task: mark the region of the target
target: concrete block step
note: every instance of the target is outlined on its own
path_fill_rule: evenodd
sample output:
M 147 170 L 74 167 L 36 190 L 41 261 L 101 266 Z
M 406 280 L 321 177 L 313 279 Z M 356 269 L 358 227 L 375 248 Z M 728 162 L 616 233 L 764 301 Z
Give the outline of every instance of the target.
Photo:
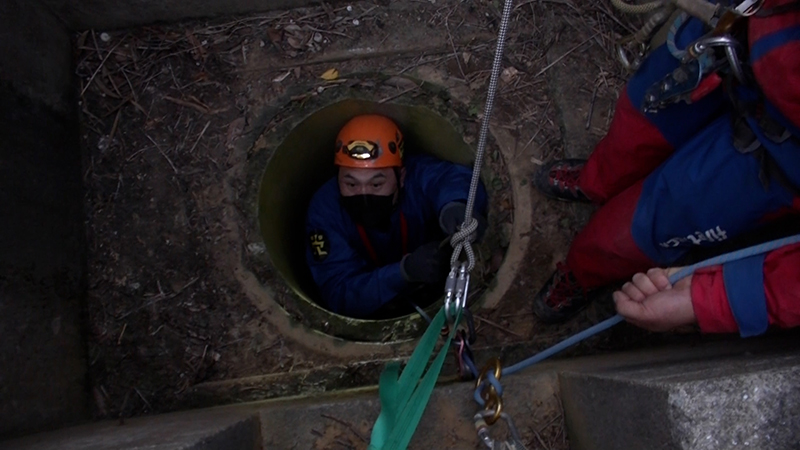
M 658 449 L 709 450 L 739 448 L 757 448 L 764 449 L 797 448 L 800 436 L 800 355 L 796 353 L 783 356 L 764 356 L 744 355 L 733 358 L 715 359 L 675 364 L 656 364 L 601 373 L 562 373 L 559 379 L 572 448 L 601 450 L 620 449 Z

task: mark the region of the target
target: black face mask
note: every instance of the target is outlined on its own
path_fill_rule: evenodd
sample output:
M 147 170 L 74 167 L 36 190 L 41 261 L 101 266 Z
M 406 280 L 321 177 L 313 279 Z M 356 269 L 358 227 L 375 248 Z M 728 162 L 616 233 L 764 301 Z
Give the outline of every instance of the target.
M 391 223 L 391 216 L 394 210 L 394 194 L 382 196 L 378 195 L 364 194 L 366 195 L 340 196 L 340 201 L 342 206 L 350 215 L 356 223 L 368 228 L 375 228 L 383 230 L 389 230 Z

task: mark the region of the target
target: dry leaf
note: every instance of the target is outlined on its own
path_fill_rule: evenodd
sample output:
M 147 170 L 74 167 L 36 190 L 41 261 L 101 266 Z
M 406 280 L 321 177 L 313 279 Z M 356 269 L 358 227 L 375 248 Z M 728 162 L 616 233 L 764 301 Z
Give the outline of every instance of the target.
M 230 149 L 233 148 L 236 141 L 242 134 L 243 131 L 246 124 L 245 118 L 241 117 L 231 122 L 228 126 L 226 142 L 226 148 Z
M 323 73 L 320 77 L 324 80 L 329 81 L 335 80 L 339 78 L 339 73 L 337 69 L 335 68 L 331 68 Z
M 470 60 L 471 56 L 471 54 L 467 52 L 463 52 L 462 54 L 462 58 L 465 64 L 468 64 Z
M 303 41 L 292 36 L 291 36 L 287 38 L 287 41 L 290 46 L 295 49 L 302 49 L 304 46 Z
M 417 83 L 407 78 L 402 77 L 398 76 L 393 76 L 385 81 L 384 84 L 395 87 L 403 89 L 409 89 L 417 87 Z
M 278 83 L 279 83 L 286 79 L 291 73 L 291 71 L 287 71 L 287 72 L 283 74 L 278 76 L 271 81 Z
M 512 66 L 503 70 L 501 75 L 501 79 L 505 84 L 509 83 L 514 80 L 518 74 L 518 70 Z
M 191 53 L 195 60 L 206 60 L 206 52 L 201 43 L 194 35 L 190 30 L 186 30 L 185 34 L 187 38 L 192 45 L 192 49 Z
M 267 31 L 268 36 L 271 42 L 276 43 L 280 43 L 283 37 L 283 32 L 284 31 L 273 28 L 269 28 Z

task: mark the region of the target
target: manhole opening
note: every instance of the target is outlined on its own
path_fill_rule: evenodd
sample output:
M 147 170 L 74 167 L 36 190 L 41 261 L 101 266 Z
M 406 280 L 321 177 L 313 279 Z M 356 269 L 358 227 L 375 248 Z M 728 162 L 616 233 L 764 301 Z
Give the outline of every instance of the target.
M 474 160 L 474 150 L 464 141 L 464 137 L 449 120 L 425 106 L 382 103 L 366 100 L 347 98 L 317 109 L 296 125 L 281 140 L 277 139 L 261 178 L 258 197 L 258 218 L 259 226 L 270 261 L 285 283 L 284 295 L 277 295 L 279 304 L 301 312 L 303 322 L 324 333 L 353 340 L 384 341 L 412 336 L 425 327 L 418 314 L 411 314 L 412 309 L 382 320 L 364 320 L 341 316 L 325 309 L 305 258 L 306 245 L 305 220 L 310 199 L 319 187 L 337 173 L 333 163 L 333 143 L 338 132 L 349 119 L 360 114 L 381 114 L 393 119 L 404 133 L 407 152 L 425 154 L 471 167 Z M 489 284 L 503 254 L 496 224 L 494 207 L 490 207 L 488 232 L 476 251 L 478 266 L 472 274 L 472 301 L 476 302 Z M 481 175 L 492 205 L 493 194 L 499 189 L 492 168 L 487 166 Z M 427 297 L 420 301 L 428 304 L 427 312 L 435 312 L 441 302 L 441 291 L 428 289 Z

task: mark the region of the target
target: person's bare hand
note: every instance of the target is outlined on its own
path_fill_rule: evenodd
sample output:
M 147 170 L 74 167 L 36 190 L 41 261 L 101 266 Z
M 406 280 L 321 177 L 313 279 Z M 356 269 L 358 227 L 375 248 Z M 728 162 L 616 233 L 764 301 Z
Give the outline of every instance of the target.
M 681 268 L 662 269 L 658 267 L 650 270 L 645 274 L 640 272 L 634 275 L 631 282 L 625 283 L 620 290 L 613 293 L 613 298 L 616 305 L 617 312 L 629 322 L 644 329 L 657 332 L 667 331 L 679 327 L 696 323 L 696 319 L 691 300 L 691 276 L 682 279 L 673 286 L 667 278 L 672 274 L 676 272 Z

